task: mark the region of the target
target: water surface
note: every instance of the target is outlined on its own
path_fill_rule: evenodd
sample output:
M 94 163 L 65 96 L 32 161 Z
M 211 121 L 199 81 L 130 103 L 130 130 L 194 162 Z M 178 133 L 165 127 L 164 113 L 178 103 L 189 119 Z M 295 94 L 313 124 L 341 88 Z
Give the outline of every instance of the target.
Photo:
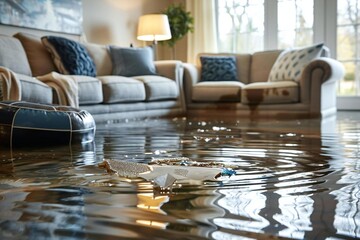
M 118 123 L 97 125 L 96 142 L 84 145 L 12 148 L 0 148 L 0 239 L 270 239 L 355 239 L 360 237 L 360 129 L 359 114 L 343 114 L 339 113 L 337 117 L 323 120 L 282 120 L 266 119 L 255 121 L 243 119 L 189 119 L 183 118 L 122 121 Z M 141 179 L 128 179 L 109 174 L 97 165 L 104 159 L 148 163 L 152 158 L 187 157 L 198 162 L 218 162 L 234 168 L 237 175 L 218 181 L 205 182 L 187 181 L 176 182 L 172 190 L 155 188 L 152 183 Z

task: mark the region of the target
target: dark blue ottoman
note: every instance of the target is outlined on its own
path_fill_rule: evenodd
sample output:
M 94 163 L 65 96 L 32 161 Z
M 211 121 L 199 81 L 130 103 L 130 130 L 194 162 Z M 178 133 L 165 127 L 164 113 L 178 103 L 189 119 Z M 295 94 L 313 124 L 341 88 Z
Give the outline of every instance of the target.
M 4 101 L 0 103 L 0 144 L 10 146 L 46 145 L 61 144 L 86 143 L 94 140 L 96 125 L 94 120 L 89 112 L 66 106 L 60 106 L 23 102 Z

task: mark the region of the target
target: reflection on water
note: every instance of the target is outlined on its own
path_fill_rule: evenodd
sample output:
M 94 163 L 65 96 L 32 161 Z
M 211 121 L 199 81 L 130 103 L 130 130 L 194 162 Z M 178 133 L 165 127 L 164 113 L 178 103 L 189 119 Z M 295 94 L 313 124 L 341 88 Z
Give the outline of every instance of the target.
M 216 120 L 212 119 L 159 119 L 123 122 L 98 126 L 96 140 L 93 144 L 54 147 L 10 149 L 0 148 L 0 239 L 102 239 L 114 237 L 128 239 L 252 239 L 284 238 L 301 239 L 354 239 L 360 237 L 360 127 L 359 118 L 339 114 L 337 119 L 315 120 L 261 120 L 253 122 L 243 119 Z M 98 163 L 107 158 L 143 163 L 148 163 L 152 158 L 187 157 L 199 162 L 216 161 L 236 168 L 237 174 L 220 182 L 203 182 L 185 181 L 177 182 L 172 191 L 158 189 L 143 179 L 127 179 L 108 174 L 104 169 L 98 167 Z

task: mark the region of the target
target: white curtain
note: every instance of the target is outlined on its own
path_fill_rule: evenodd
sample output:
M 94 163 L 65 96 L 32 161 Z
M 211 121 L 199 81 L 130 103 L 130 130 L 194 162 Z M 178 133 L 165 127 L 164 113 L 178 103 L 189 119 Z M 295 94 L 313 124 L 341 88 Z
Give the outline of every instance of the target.
M 217 52 L 217 36 L 216 25 L 215 0 L 186 0 L 186 9 L 190 12 L 194 19 L 194 29 L 193 33 L 188 33 L 187 61 L 190 63 L 195 63 L 197 54 L 203 52 Z

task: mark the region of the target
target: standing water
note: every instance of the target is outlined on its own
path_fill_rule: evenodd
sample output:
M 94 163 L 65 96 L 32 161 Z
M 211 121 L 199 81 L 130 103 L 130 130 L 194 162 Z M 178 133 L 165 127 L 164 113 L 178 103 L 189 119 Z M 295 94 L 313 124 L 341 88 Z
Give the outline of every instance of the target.
M 217 120 L 213 119 L 160 119 L 127 121 L 97 126 L 95 142 L 85 145 L 11 148 L 0 148 L 0 239 L 270 239 L 355 239 L 360 237 L 360 119 L 338 114 L 337 119 L 285 120 L 268 120 L 250 121 L 242 119 Z M 200 181 L 186 180 L 176 181 L 171 189 L 160 189 L 151 182 L 141 178 L 130 179 L 109 173 L 98 165 L 105 159 L 146 164 L 154 159 L 186 157 L 194 161 L 204 163 L 217 163 L 229 166 L 236 171 L 235 175 L 224 177 L 219 181 Z

